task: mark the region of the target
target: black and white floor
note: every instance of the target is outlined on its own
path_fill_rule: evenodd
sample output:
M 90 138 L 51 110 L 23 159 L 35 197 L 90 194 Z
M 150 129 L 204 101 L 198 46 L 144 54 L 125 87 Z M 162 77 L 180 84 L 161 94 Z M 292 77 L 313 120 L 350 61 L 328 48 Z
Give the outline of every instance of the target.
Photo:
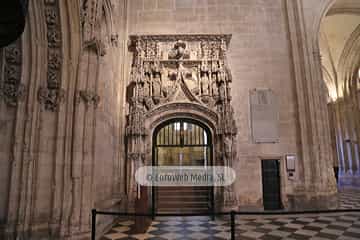
M 243 216 L 236 219 L 236 239 L 247 240 L 254 239 L 271 240 L 275 239 L 298 240 L 307 239 L 320 240 L 331 239 L 354 240 L 360 240 L 360 213 L 344 213 L 342 214 L 328 214 L 285 216 L 276 216 L 256 217 L 258 216 L 247 217 Z M 124 221 L 119 221 L 117 225 L 109 232 L 103 236 L 102 240 L 121 240 L 125 239 L 136 240 L 173 240 L 177 239 L 188 240 L 219 240 L 230 239 L 230 225 L 228 220 L 218 220 L 212 221 L 207 218 L 174 218 L 159 218 L 154 221 L 146 234 L 130 235 L 129 232 L 134 222 L 130 220 Z M 360 190 L 340 190 L 340 208 L 345 209 L 349 209 L 360 208 Z

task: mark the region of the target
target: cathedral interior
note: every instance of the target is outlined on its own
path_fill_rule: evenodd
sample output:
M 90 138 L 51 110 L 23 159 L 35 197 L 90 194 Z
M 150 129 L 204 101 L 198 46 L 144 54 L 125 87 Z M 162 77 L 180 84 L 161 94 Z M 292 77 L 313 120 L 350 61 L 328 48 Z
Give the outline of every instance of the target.
M 49 240 L 190 239 L 198 240 L 207 239 L 360 239 L 360 0 L 50 0 L 2 0 L 0 12 L 0 240 Z M 228 185 L 161 186 L 141 184 L 136 176 L 145 166 L 154 169 L 216 169 L 221 166 L 234 172 L 234 180 Z M 145 216 L 108 215 L 99 213 L 137 213 Z M 240 214 L 230 220 L 215 213 Z M 257 212 L 255 216 L 246 216 L 245 212 Z

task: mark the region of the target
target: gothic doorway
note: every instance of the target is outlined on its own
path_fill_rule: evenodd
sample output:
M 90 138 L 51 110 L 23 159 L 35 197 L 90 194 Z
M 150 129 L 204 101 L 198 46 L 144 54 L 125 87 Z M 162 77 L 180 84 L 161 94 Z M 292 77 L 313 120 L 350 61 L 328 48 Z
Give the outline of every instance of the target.
M 212 140 L 210 131 L 203 123 L 190 119 L 173 119 L 159 125 L 154 131 L 153 140 L 153 166 L 212 166 Z M 178 186 L 174 187 L 153 187 L 153 213 L 207 213 L 213 211 L 213 187 L 189 187 Z

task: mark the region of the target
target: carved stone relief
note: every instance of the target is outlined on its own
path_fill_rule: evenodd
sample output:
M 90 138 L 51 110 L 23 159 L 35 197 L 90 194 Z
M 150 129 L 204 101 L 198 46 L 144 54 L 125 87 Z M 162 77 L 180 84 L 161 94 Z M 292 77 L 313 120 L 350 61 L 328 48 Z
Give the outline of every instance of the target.
M 102 13 L 103 4 L 103 0 L 82 0 L 81 3 L 80 16 L 81 14 L 81 22 L 83 33 L 84 42 L 90 41 L 93 37 L 94 28 L 95 28 L 98 21 Z
M 193 35 L 188 41 L 167 39 L 162 41 L 156 37 L 146 36 L 143 37 L 133 38 L 136 54 L 136 59 L 133 65 L 131 82 L 134 86 L 134 90 L 133 95 L 137 95 L 145 105 L 148 111 L 155 106 L 178 100 L 186 100 L 207 106 L 212 109 L 216 109 L 217 105 L 221 105 L 231 100 L 230 88 L 230 84 L 232 80 L 226 62 L 226 47 L 228 40 L 228 36 L 211 36 L 205 36 L 196 38 Z M 181 94 L 187 97 L 176 97 Z M 205 37 L 209 37 L 208 41 Z
M 86 48 L 93 51 L 99 56 L 105 56 L 107 52 L 107 47 L 103 40 L 95 37 L 90 40 L 86 42 L 85 43 L 85 48 Z
M 95 107 L 93 108 L 97 108 L 100 102 L 100 96 L 94 92 L 93 91 L 85 90 L 80 90 L 82 91 L 78 91 L 77 94 L 76 98 L 77 98 L 76 102 L 78 103 L 83 100 L 86 106 L 87 107 L 88 107 L 92 105 Z
M 61 87 L 61 75 L 62 55 L 61 50 L 62 44 L 59 15 L 58 0 L 44 0 L 45 4 L 45 12 L 47 31 L 48 51 L 48 55 L 47 78 L 46 87 L 40 87 L 38 93 L 38 99 L 46 111 L 50 111 L 54 112 L 59 110 L 59 105 L 63 102 L 65 95 L 65 91 Z
M 117 34 L 112 34 L 111 37 L 111 42 L 113 47 L 118 47 L 119 43 L 119 35 Z
M 104 18 L 110 30 L 113 28 L 112 16 L 111 18 L 113 8 L 111 2 L 104 0 L 81 0 L 81 7 L 80 11 L 83 41 L 85 49 L 91 50 L 95 52 L 98 56 L 104 56 L 107 54 L 107 50 L 110 46 L 117 47 L 118 45 L 118 34 L 113 32 L 107 32 L 106 36 L 101 36 L 101 31 L 100 29 Z
M 176 103 L 188 103 L 194 109 L 203 112 L 204 107 L 211 113 L 215 113 L 218 120 L 214 137 L 218 145 L 213 148 L 222 153 L 214 156 L 217 164 L 232 166 L 232 161 L 236 158 L 235 143 L 235 137 L 237 133 L 231 102 L 231 86 L 232 78 L 228 67 L 226 53 L 231 35 L 154 35 L 150 36 L 131 36 L 131 47 L 134 52 L 134 58 L 131 70 L 131 77 L 128 92 L 129 113 L 127 126 L 128 156 L 145 154 L 151 142 L 144 124 L 158 109 L 170 105 L 172 111 L 177 107 Z M 232 194 L 224 194 L 224 205 L 233 205 L 236 200 Z M 141 166 L 142 163 L 131 163 L 132 166 Z M 128 162 L 139 160 L 128 158 Z M 134 192 L 135 186 L 129 186 Z M 232 192 L 231 188 L 225 191 Z
M 21 41 L 19 40 L 4 49 L 4 66 L 5 71 L 4 74 L 4 80 L 0 85 L 0 97 L 3 99 L 7 106 L 12 107 L 16 107 L 20 101 L 24 100 L 25 94 L 25 86 L 21 83 L 22 55 Z

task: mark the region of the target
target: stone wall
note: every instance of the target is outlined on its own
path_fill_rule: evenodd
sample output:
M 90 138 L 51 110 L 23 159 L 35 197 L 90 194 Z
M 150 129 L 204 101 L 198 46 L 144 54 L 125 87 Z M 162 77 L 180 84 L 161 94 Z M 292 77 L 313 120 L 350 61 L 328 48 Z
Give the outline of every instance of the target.
M 91 220 L 90 216 L 92 208 L 103 209 L 119 209 L 124 203 L 124 167 L 122 150 L 123 146 L 121 130 L 125 120 L 122 105 L 124 93 L 124 86 L 121 81 L 122 77 L 122 56 L 126 47 L 124 13 L 126 6 L 124 2 L 111 3 L 110 1 L 84 1 L 81 5 L 76 1 L 34 1 L 29 2 L 28 23 L 21 40 L 17 44 L 18 52 L 13 51 L 14 45 L 1 50 L 1 60 L 0 129 L 1 133 L 0 146 L 1 181 L 0 188 L 0 239 L 24 238 L 29 239 L 38 239 L 42 237 L 49 239 L 65 238 L 70 239 L 89 237 Z M 99 218 L 99 233 L 112 222 L 113 218 Z M 17 53 L 20 62 L 15 58 Z
M 241 206 L 255 207 L 261 209 L 262 205 L 261 159 L 280 159 L 282 163 L 285 155 L 291 153 L 295 154 L 299 153 L 296 113 L 296 96 L 293 77 L 291 71 L 291 56 L 287 31 L 284 1 L 279 0 L 268 2 L 251 0 L 237 1 L 204 1 L 170 0 L 138 0 L 129 2 L 129 34 L 207 34 L 221 34 L 228 33 L 233 35 L 228 52 L 229 64 L 233 78 L 232 91 L 236 122 L 238 127 L 238 133 L 237 146 L 238 158 L 234 163 L 238 175 L 236 187 Z M 256 88 L 267 88 L 272 89 L 276 96 L 279 104 L 279 119 L 280 139 L 278 143 L 272 144 L 255 144 L 252 138 L 250 116 L 249 91 Z M 286 206 L 287 200 L 286 195 L 290 193 L 295 182 L 288 181 L 284 164 L 281 164 L 283 202 Z

